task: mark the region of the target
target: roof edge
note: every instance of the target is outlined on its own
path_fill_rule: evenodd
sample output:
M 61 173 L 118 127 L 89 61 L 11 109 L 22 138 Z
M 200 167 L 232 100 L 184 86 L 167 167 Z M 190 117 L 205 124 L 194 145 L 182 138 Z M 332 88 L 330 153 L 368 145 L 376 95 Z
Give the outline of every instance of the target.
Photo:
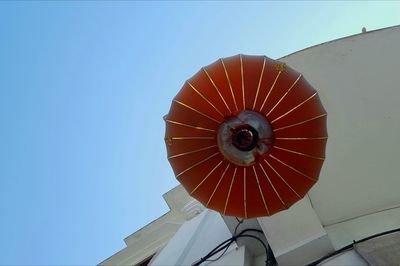
M 280 60 L 293 55 L 304 51 L 310 49 L 327 44 L 339 41 L 346 39 L 354 38 L 355 37 L 368 34 L 377 32 L 378 31 L 391 30 L 389 29 L 399 28 L 400 30 L 400 25 L 394 25 L 396 26 L 391 26 L 377 29 L 369 31 L 358 33 L 356 34 L 343 37 L 329 41 L 328 41 L 318 44 L 296 51 L 284 56 L 277 59 L 278 60 Z

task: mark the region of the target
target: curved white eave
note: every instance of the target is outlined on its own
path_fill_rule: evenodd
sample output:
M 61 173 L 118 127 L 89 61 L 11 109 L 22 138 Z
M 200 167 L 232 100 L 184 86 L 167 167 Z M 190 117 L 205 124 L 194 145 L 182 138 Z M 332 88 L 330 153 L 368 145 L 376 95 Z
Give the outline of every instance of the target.
M 400 177 L 398 169 L 400 162 L 400 108 L 399 104 L 400 94 L 400 37 L 400 25 L 359 34 L 320 44 L 294 53 L 280 59 L 301 73 L 317 89 L 328 114 L 328 141 L 326 159 L 318 182 L 309 193 L 315 210 L 324 225 L 329 225 L 356 217 L 372 213 L 395 206 L 400 205 Z

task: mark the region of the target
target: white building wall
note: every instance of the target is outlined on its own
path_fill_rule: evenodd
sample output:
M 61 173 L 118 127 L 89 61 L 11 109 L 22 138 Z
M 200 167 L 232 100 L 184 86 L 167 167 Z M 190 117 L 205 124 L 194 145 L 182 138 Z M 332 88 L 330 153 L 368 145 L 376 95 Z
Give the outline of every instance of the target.
M 161 265 L 159 266 L 168 265 L 190 265 L 211 251 L 215 247 L 232 236 L 228 228 L 219 213 L 210 210 L 206 210 L 191 220 L 186 222 L 182 226 L 171 239 L 168 244 L 153 261 L 151 265 Z
M 177 186 L 163 195 L 166 202 L 170 208 L 170 211 L 126 238 L 124 240 L 127 246 L 123 249 L 108 258 L 99 264 L 103 266 L 110 265 L 136 265 L 147 259 L 162 250 L 168 242 L 182 226 L 185 222 L 191 219 L 203 211 L 204 207 L 200 203 L 189 196 L 189 195 L 182 186 Z
M 226 240 L 233 237 L 224 220 L 220 214 L 211 210 L 206 210 L 189 221 L 185 222 L 168 243 L 167 245 L 153 260 L 150 265 L 154 266 L 177 265 L 191 265 L 207 255 L 213 249 Z M 215 261 L 205 261 L 201 265 L 238 265 L 242 266 L 259 265 L 265 265 L 265 256 L 259 256 L 259 260 L 253 257 L 248 246 L 238 246 L 236 242 L 233 242 L 225 254 L 219 259 Z M 223 253 L 221 252 L 210 258 L 210 260 L 217 258 Z M 256 245 L 260 245 L 255 239 L 252 244 Z
M 399 173 L 400 155 L 400 109 L 399 105 L 400 93 L 400 26 L 385 29 L 353 36 L 319 45 L 290 55 L 281 59 L 302 74 L 318 91 L 328 115 L 328 139 L 326 159 L 318 182 L 309 194 L 316 212 L 324 225 L 329 225 L 359 216 L 379 211 L 386 208 L 400 205 L 400 180 Z
M 261 226 L 277 261 L 281 265 L 304 265 L 312 262 L 334 251 L 332 244 L 325 230 L 321 224 L 307 197 L 294 204 L 290 209 L 278 213 L 270 217 L 257 218 Z

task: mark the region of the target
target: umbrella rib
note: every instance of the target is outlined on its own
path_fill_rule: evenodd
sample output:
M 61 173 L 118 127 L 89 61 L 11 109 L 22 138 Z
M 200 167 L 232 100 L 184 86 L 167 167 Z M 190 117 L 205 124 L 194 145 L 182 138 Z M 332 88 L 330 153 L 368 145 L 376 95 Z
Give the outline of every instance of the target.
M 212 193 L 208 201 L 207 202 L 206 206 L 207 208 L 214 195 L 219 186 L 225 175 L 230 165 L 230 163 L 228 163 L 227 166 L 224 171 L 219 180 Z
M 220 97 L 223 102 L 230 113 L 232 113 L 232 112 L 227 103 L 222 95 L 220 91 L 211 77 L 205 68 L 203 67 L 202 69 L 205 73 L 212 84 Z
M 269 163 L 265 158 L 264 160 L 267 164 L 278 176 L 290 189 L 294 192 L 299 199 L 301 199 L 301 197 L 287 182 Z
M 221 60 L 222 66 L 223 66 L 226 77 L 227 78 L 230 89 L 234 103 L 235 107 L 237 111 L 239 110 L 237 105 L 236 100 L 234 95 L 232 86 L 230 80 L 226 67 L 222 58 L 219 60 Z
M 299 155 L 310 158 L 324 161 L 325 159 L 324 157 L 320 157 L 314 156 L 307 154 L 303 153 L 288 149 L 280 147 L 275 145 L 274 148 L 285 151 L 291 153 Z
M 172 100 L 175 102 L 195 112 L 215 122 L 219 124 L 221 122 L 217 120 L 196 109 L 184 103 L 177 100 Z
M 282 164 L 296 172 L 301 175 L 311 180 L 312 181 L 316 182 L 318 180 L 316 179 L 311 177 L 305 174 L 293 167 L 272 155 L 270 153 L 269 156 Z
M 191 196 L 200 186 L 201 186 L 214 171 L 222 164 L 223 160 L 222 160 L 209 172 L 203 179 L 190 193 Z
M 265 55 L 264 57 L 263 64 L 259 80 L 256 93 L 255 98 L 254 100 L 252 109 L 253 109 L 254 111 L 255 107 L 257 100 L 260 88 L 265 67 L 266 59 Z
M 223 117 L 224 117 L 224 116 L 221 111 L 219 111 L 213 103 L 212 103 L 202 94 L 188 81 L 186 81 L 189 86 L 201 97 L 210 105 Z
M 223 214 L 225 215 L 226 214 L 226 210 L 227 206 L 229 200 L 232 187 L 236 174 L 237 168 L 236 166 L 235 168 L 232 179 L 229 189 L 226 201 L 225 202 L 224 210 Z
M 178 125 L 187 127 L 195 129 L 202 130 L 206 131 L 215 132 L 215 130 L 201 127 L 191 125 L 175 121 L 167 119 L 164 121 L 166 121 L 170 123 Z
M 240 59 L 241 75 L 241 80 L 242 90 L 243 106 L 243 110 L 247 109 L 246 108 L 245 101 L 245 93 L 244 82 L 243 65 L 242 55 L 241 54 L 239 55 Z
M 266 116 L 269 116 L 270 114 L 280 103 L 287 95 L 297 83 L 302 76 L 302 75 L 301 73 L 298 77 L 290 87 L 285 93 L 279 100 L 272 108 L 267 114 Z
M 329 138 L 327 137 L 277 137 L 274 139 L 279 140 L 325 140 Z
M 280 70 L 275 78 L 275 79 L 269 91 L 264 99 L 264 100 L 260 109 L 260 113 L 264 107 L 265 104 L 267 100 L 275 85 L 282 71 L 283 70 Z
M 189 167 L 181 172 L 177 175 L 176 174 L 176 178 L 177 178 L 188 171 L 197 166 L 205 162 L 215 156 L 219 154 L 219 152 L 217 152 L 200 161 Z
M 253 169 L 256 179 L 257 183 L 260 193 L 260 194 L 262 198 L 263 203 L 268 215 L 270 215 L 269 209 L 268 208 L 263 194 L 262 189 L 260 185 L 258 176 L 256 172 L 255 166 L 253 164 Z
M 186 136 L 182 137 L 171 137 L 171 140 L 212 140 L 216 138 L 214 137 L 208 137 L 192 136 Z
M 244 208 L 245 218 L 247 218 L 247 206 L 246 191 L 246 169 L 245 167 L 243 168 L 244 172 Z
M 312 121 L 319 118 L 327 116 L 327 114 L 325 113 L 317 116 L 303 121 L 290 125 L 275 129 L 273 129 L 274 132 L 288 128 L 304 124 L 305 123 Z
M 271 181 L 264 168 L 262 165 L 263 164 L 259 164 L 263 172 L 269 183 L 273 189 L 275 193 L 278 197 L 281 202 L 285 207 L 285 208 L 289 208 L 288 207 L 284 201 L 282 199 L 280 195 Z
M 178 157 L 187 155 L 202 151 L 216 147 L 218 146 L 216 145 L 212 145 L 210 146 L 209 146 L 201 148 L 187 152 L 182 153 L 174 155 L 168 157 L 168 159 L 170 159 Z
M 277 121 L 283 117 L 284 117 L 301 106 L 311 99 L 317 95 L 317 92 L 315 92 L 315 93 L 305 100 L 288 111 L 271 122 L 271 124 Z

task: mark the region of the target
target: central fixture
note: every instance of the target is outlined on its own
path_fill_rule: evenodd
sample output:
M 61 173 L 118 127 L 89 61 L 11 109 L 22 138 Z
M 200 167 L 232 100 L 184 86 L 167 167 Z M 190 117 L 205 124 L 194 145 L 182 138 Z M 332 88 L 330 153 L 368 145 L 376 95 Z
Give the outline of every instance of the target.
M 269 150 L 273 141 L 273 135 L 271 126 L 264 116 L 256 112 L 246 110 L 241 112 L 236 116 L 231 116 L 223 123 L 221 125 L 218 131 L 218 147 L 226 159 L 235 164 L 241 166 L 247 166 L 252 164 Z

